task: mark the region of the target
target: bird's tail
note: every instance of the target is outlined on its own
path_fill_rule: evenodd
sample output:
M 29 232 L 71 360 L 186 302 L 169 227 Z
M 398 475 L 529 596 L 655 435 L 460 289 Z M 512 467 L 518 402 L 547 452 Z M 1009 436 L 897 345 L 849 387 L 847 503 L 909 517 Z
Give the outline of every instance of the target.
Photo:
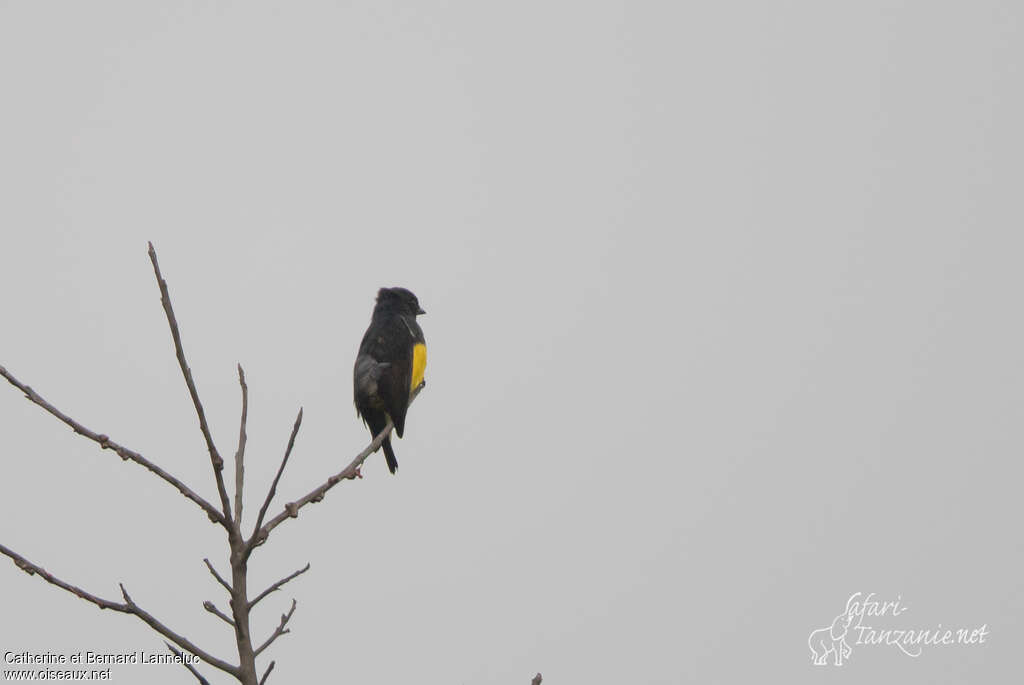
M 383 441 L 382 445 L 385 455 L 388 467 L 391 473 L 395 474 L 397 470 L 397 459 L 391 444 L 390 436 Z

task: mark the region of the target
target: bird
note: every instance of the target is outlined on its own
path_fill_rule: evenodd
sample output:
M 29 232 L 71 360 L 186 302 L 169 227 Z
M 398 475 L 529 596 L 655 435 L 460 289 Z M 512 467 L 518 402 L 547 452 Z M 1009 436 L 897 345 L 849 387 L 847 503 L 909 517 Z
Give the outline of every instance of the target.
M 426 362 L 426 345 L 423 332 L 415 317 L 425 314 L 416 296 L 404 287 L 379 288 L 369 326 L 362 339 L 354 365 L 354 401 L 358 414 L 375 438 L 386 426 L 388 418 L 392 419 L 395 434 L 401 439 L 404 432 L 406 414 L 412 394 L 424 381 Z M 391 442 L 390 435 L 382 443 L 389 471 L 393 474 L 397 471 L 397 461 Z

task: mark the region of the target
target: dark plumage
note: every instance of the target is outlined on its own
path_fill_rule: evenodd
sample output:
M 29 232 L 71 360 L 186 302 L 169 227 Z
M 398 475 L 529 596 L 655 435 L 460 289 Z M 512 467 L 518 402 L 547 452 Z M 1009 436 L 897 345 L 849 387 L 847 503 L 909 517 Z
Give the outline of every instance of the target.
M 414 294 L 405 288 L 379 289 L 370 324 L 361 342 L 354 368 L 354 399 L 357 410 L 374 437 L 384 429 L 389 415 L 394 424 L 394 431 L 400 439 L 403 435 L 406 415 L 412 391 L 422 382 L 426 363 L 426 349 L 424 335 L 415 318 L 425 313 Z M 397 469 L 397 461 L 389 437 L 382 442 L 389 470 L 394 474 Z

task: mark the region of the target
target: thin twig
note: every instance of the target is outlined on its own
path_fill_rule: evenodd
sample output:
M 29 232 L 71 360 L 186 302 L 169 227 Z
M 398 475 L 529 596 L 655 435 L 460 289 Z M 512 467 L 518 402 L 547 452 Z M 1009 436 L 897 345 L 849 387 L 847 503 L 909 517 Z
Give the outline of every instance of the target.
M 198 495 L 182 482 L 145 458 L 140 454 L 117 443 L 104 434 L 97 433 L 79 423 L 49 403 L 30 387 L 22 383 L 4 368 L 0 366 L 0 374 L 11 384 L 23 392 L 26 398 L 66 424 L 76 433 L 96 442 L 102 449 L 111 449 L 124 460 L 130 460 L 144 467 L 177 489 L 180 493 L 203 509 L 212 521 L 224 525 L 225 521 L 222 513 L 206 500 Z
M 532 680 L 532 681 L 531 685 L 541 685 L 542 681 L 542 675 L 538 672 L 535 677 Z
M 125 602 L 120 603 L 104 599 L 83 590 L 54 576 L 41 567 L 0 544 L 0 552 L 13 560 L 16 566 L 31 575 L 38 575 L 47 582 L 71 593 L 95 605 L 101 609 L 110 609 L 117 612 L 134 615 L 147 624 L 157 632 L 184 649 L 211 665 L 236 677 L 240 672 L 238 668 L 200 649 L 187 639 L 171 630 L 158 620 L 140 607 L 130 598 L 122 585 L 120 586 Z
M 214 443 L 207 421 L 204 409 L 199 397 L 193 378 L 184 353 L 178 324 L 172 306 L 166 281 L 162 277 L 154 247 L 150 241 L 148 251 L 161 294 L 161 300 L 172 335 L 177 359 L 189 391 L 210 456 L 224 517 L 229 523 L 232 521 L 231 508 L 223 477 L 223 460 Z
M 295 611 L 297 602 L 293 599 L 291 607 L 287 614 L 282 614 L 279 625 L 268 639 L 258 648 L 254 651 L 254 655 L 258 656 L 278 638 L 278 637 L 291 631 L 285 627 Z
M 250 609 L 252 609 L 259 601 L 278 589 L 291 580 L 304 573 L 310 569 L 310 565 L 308 562 L 306 566 L 283 578 L 272 585 L 248 603 Z
M 106 600 L 91 594 L 54 576 L 41 567 L 31 562 L 3 545 L 0 545 L 0 553 L 10 557 L 16 566 L 30 575 L 38 575 L 45 581 L 69 592 L 97 606 L 101 609 L 109 609 L 120 612 L 127 612 L 126 607 L 119 603 Z
M 191 664 L 184 660 L 185 658 L 181 651 L 168 642 L 164 641 L 170 651 L 177 657 L 182 660 L 181 663 L 186 668 L 195 676 L 201 685 L 209 685 L 209 683 Z
M 205 601 L 203 604 L 204 609 L 220 618 L 233 627 L 235 626 L 235 622 L 218 609 L 214 603 L 210 601 Z
M 125 602 L 124 606 L 127 613 L 132 613 L 156 631 L 182 648 L 190 652 L 210 664 L 232 675 L 236 675 L 240 669 L 211 655 L 198 647 L 186 638 L 173 632 L 154 617 L 136 604 L 128 594 L 123 584 L 118 584 Z
M 229 594 L 233 594 L 233 589 L 219 574 L 215 569 L 207 557 L 203 559 L 210 572 L 215 578 L 229 593 Z
M 237 366 L 242 396 L 242 404 L 238 445 L 235 457 L 235 487 L 234 518 L 238 525 L 241 525 L 243 505 L 244 459 L 247 436 L 246 432 L 247 414 L 247 385 L 242 367 L 239 363 Z
M 299 411 L 289 438 L 284 456 L 263 504 L 260 509 L 256 523 L 254 527 L 254 535 L 259 531 L 262 524 L 268 508 L 276 492 L 276 489 L 282 474 L 288 461 L 293 448 L 296 437 L 301 425 L 303 414 L 303 410 L 301 406 Z M 251 552 L 251 544 L 248 547 Z
M 275 661 L 271 661 L 267 669 L 260 680 L 258 685 L 265 685 L 268 677 L 274 668 L 276 663 Z
M 361 476 L 360 468 L 364 461 L 379 448 L 383 442 L 391 433 L 393 429 L 393 422 L 389 418 L 384 428 L 363 451 L 358 454 L 343 470 L 332 476 L 324 483 L 294 502 L 287 503 L 282 511 L 261 527 L 257 527 L 247 544 L 249 552 L 254 548 L 264 543 L 272 530 L 289 518 L 296 518 L 300 509 L 308 504 L 320 502 L 328 491 L 343 480 L 351 480 Z M 410 397 L 410 405 L 425 385 L 421 383 L 413 392 Z

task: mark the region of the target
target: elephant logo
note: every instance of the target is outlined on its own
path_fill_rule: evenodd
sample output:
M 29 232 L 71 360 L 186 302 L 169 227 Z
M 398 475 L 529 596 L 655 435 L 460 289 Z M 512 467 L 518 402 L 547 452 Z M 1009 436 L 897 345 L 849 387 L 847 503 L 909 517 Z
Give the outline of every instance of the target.
M 842 666 L 844 659 L 849 659 L 852 650 L 846 640 L 848 631 L 856 615 L 855 611 L 851 610 L 855 594 L 848 600 L 845 611 L 837 616 L 830 626 L 813 631 L 809 636 L 808 643 L 815 665 L 827 665 L 828 655 L 832 653 L 835 666 Z

